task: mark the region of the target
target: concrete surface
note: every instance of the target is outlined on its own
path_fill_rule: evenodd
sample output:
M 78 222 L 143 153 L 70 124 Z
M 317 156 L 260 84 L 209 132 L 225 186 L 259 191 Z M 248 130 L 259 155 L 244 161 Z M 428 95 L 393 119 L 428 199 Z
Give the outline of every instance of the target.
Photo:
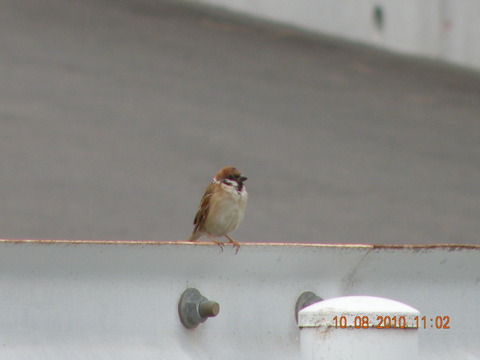
M 388 54 L 201 7 L 165 1 L 101 0 L 64 0 L 24 1 L 4 0 L 0 5 L 0 238 L 179 240 L 187 237 L 203 190 L 220 166 L 235 165 L 249 177 L 246 184 L 250 195 L 246 218 L 233 237 L 239 241 L 353 243 L 480 243 L 480 74 Z

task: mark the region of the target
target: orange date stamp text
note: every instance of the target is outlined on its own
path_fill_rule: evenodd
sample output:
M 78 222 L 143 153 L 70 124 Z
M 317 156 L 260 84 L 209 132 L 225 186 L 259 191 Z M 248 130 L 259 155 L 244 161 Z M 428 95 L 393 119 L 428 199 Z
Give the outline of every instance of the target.
M 437 316 L 433 317 L 421 316 L 423 317 L 416 316 L 408 318 L 404 316 L 368 316 L 366 315 L 362 316 L 358 315 L 353 317 L 349 316 L 337 316 L 333 317 L 333 326 L 336 328 L 347 329 L 345 328 L 364 329 L 374 328 L 381 329 L 398 328 L 403 329 L 407 328 L 436 329 L 450 329 L 450 316 Z

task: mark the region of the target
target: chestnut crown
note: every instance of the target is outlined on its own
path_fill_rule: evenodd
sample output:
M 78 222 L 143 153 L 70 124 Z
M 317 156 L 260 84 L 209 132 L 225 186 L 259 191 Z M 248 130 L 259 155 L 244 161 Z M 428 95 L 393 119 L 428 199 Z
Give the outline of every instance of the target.
M 247 177 L 243 176 L 242 175 L 240 171 L 234 167 L 230 166 L 222 168 L 214 177 L 214 180 L 221 182 L 224 180 L 230 180 L 235 181 L 240 184 L 247 180 Z

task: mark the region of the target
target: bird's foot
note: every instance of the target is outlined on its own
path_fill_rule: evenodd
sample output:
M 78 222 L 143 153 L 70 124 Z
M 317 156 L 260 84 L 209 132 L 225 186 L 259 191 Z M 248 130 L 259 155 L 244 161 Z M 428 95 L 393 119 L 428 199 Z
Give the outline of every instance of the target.
M 235 250 L 235 254 L 237 254 L 239 250 L 240 246 L 240 244 L 232 238 L 230 236 L 226 235 L 225 236 L 232 245 Z
M 222 253 L 223 251 L 223 247 L 225 244 L 226 243 L 217 240 L 212 236 L 208 236 L 212 242 L 220 247 L 221 251 Z

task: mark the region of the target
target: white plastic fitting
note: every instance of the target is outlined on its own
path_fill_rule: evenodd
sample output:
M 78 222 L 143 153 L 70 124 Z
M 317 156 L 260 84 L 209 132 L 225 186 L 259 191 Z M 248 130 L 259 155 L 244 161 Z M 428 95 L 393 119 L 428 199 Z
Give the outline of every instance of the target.
M 301 360 L 341 360 L 346 359 L 367 360 L 388 360 L 406 359 L 410 360 L 418 358 L 418 320 L 421 316 L 419 311 L 405 304 L 389 299 L 367 296 L 347 296 L 321 301 L 305 308 L 298 313 L 298 325 L 300 329 Z

